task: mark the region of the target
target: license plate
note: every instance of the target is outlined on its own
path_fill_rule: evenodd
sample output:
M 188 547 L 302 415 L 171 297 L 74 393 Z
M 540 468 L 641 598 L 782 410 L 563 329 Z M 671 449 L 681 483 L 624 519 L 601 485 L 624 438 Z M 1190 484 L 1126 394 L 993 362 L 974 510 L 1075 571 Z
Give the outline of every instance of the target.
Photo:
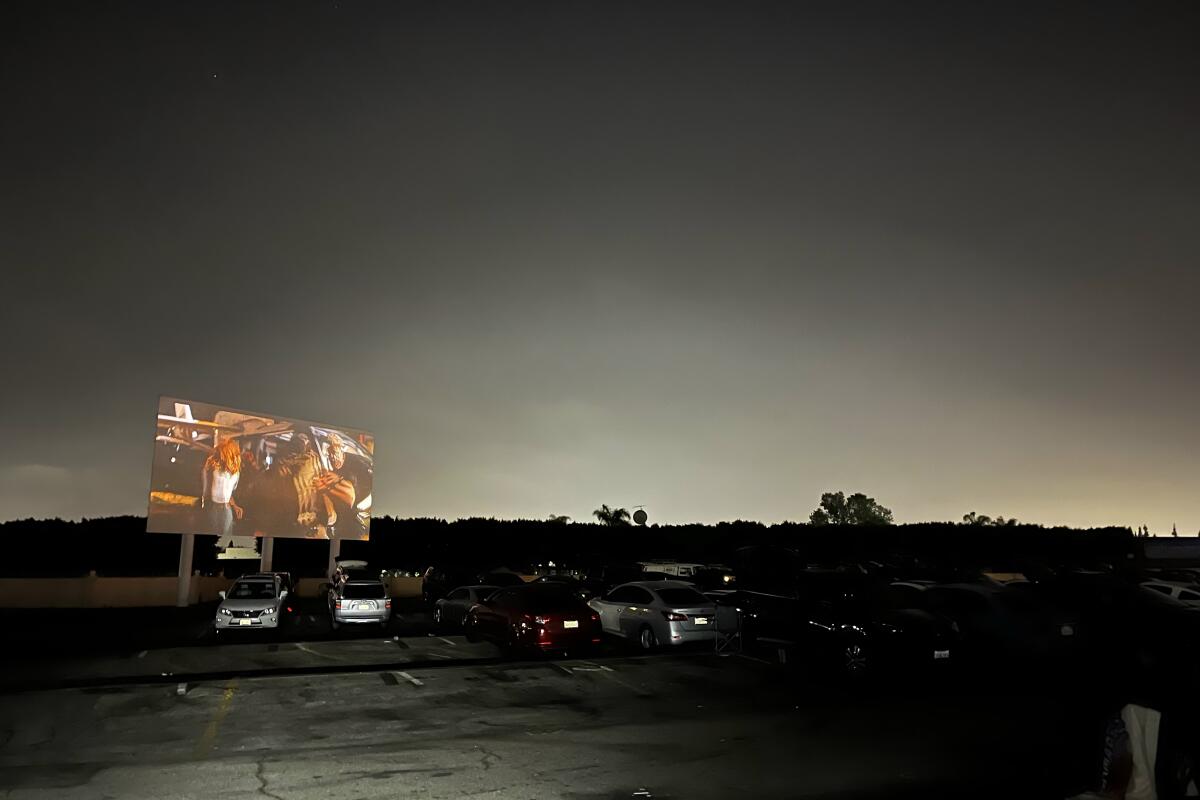
M 369 603 L 357 603 L 356 609 L 362 611 L 373 610 L 373 606 Z
M 568 629 L 580 627 L 578 621 L 574 620 L 564 620 L 563 627 Z
M 249 626 L 252 624 L 252 620 L 247 618 L 243 618 L 238 620 L 238 624 L 242 626 Z
M 696 617 L 692 619 L 695 625 L 704 625 L 708 624 L 709 620 L 707 617 Z
M 950 650 L 934 650 L 933 656 L 935 660 L 946 659 L 950 657 Z

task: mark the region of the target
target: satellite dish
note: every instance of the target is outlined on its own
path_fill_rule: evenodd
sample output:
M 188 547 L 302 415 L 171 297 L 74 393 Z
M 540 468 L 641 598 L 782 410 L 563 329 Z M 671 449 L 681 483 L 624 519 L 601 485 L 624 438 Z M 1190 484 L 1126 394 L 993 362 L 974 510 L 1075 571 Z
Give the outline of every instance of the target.
M 638 525 L 645 525 L 647 521 L 647 514 L 643 509 L 639 508 L 634 513 L 632 517 L 634 523 Z

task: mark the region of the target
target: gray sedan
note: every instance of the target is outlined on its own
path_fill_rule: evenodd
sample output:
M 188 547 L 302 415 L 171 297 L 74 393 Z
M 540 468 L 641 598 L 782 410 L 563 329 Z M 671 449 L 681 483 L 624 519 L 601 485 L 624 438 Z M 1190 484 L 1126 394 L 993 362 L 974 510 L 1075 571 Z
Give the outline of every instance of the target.
M 500 587 L 492 585 L 482 584 L 458 587 L 436 602 L 434 613 L 434 623 L 440 627 L 461 627 L 468 611 L 474 605 L 482 602 Z
M 635 642 L 643 649 L 650 650 L 662 645 L 676 645 L 714 640 L 715 634 L 716 604 L 702 595 L 690 584 L 677 581 L 662 580 L 627 583 L 616 587 L 604 597 L 591 599 L 587 604 L 599 614 L 604 632 Z

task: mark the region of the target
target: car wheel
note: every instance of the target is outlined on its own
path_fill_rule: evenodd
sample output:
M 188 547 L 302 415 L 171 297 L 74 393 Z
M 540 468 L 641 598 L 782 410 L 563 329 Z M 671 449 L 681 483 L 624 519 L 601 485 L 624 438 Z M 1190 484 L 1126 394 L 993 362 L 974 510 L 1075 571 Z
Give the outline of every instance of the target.
M 658 641 L 656 635 L 650 626 L 643 626 L 639 632 L 638 643 L 641 649 L 645 651 L 651 651 L 657 649 L 658 645 Z
M 852 679 L 860 679 L 866 675 L 870 666 L 867 649 L 862 642 L 853 641 L 846 644 L 842 651 L 842 667 L 845 674 Z

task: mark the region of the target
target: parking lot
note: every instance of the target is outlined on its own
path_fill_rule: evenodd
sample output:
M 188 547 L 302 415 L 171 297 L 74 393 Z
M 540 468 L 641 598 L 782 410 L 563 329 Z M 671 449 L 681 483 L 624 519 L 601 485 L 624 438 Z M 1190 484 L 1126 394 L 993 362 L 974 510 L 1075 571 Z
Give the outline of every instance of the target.
M 579 798 L 858 797 L 994 796 L 1061 797 L 1075 775 L 1086 739 L 1084 721 L 1069 701 L 990 688 L 946 693 L 935 686 L 916 692 L 859 692 L 813 682 L 754 658 L 693 653 L 642 657 L 464 662 L 447 658 L 440 665 L 345 668 L 310 674 L 247 675 L 195 682 L 112 685 L 7 694 L 0 715 L 0 780 L 8 798 L 100 798 L 266 797 L 281 800 L 415 797 Z M 336 652 L 321 643 L 300 644 L 264 652 L 300 666 L 319 667 Z M 181 667 L 206 651 L 193 648 L 174 655 Z M 373 643 L 349 643 L 360 658 Z M 443 643 L 430 654 L 464 645 Z

